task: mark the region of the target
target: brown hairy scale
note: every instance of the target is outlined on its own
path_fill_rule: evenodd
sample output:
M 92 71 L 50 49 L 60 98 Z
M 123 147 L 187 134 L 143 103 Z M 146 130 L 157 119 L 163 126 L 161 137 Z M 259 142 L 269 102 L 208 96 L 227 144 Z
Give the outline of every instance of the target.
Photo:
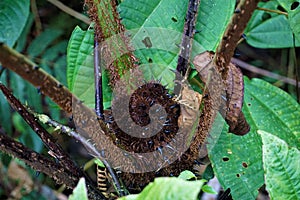
M 117 81 L 120 80 L 120 76 L 121 76 L 130 69 L 136 67 L 135 63 L 137 60 L 133 54 L 130 46 L 128 37 L 124 33 L 125 29 L 121 22 L 117 8 L 116 1 L 92 0 L 85 0 L 85 4 L 88 8 L 88 13 L 93 22 L 95 22 L 95 42 L 100 49 L 96 50 L 101 50 L 100 54 L 101 54 L 100 58 L 102 61 L 108 57 L 114 60 L 109 59 L 109 63 L 104 66 L 109 72 L 110 78 L 110 83 L 113 87 Z M 106 40 L 110 42 L 110 45 L 107 46 Z M 115 38 L 116 34 L 119 37 Z M 104 46 L 105 49 L 101 48 Z
M 117 11 L 116 1 L 112 1 L 108 4 L 107 5 L 107 1 L 99 0 L 85 0 L 85 4 L 89 9 L 88 8 L 88 13 L 93 22 L 95 22 L 95 30 L 96 38 L 98 39 L 98 43 L 116 34 L 123 32 L 125 29 L 121 22 L 119 15 Z M 113 16 L 113 18 L 109 18 L 111 17 L 107 15 L 107 12 L 112 12 Z M 100 12 L 99 14 L 98 12 L 98 8 Z
M 236 9 L 237 10 L 239 10 L 239 12 L 235 12 L 227 28 L 226 29 L 220 44 L 219 44 L 214 58 L 214 62 L 216 65 L 219 71 L 222 75 L 222 79 L 225 80 L 227 75 L 228 66 L 233 55 L 234 55 L 234 51 L 243 32 L 247 25 L 247 24 L 251 17 L 253 12 L 256 8 L 259 1 L 260 0 L 241 0 L 238 5 Z
M 106 117 L 112 132 L 114 132 L 115 140 L 117 145 L 126 150 L 131 152 L 142 153 L 150 152 L 155 151 L 158 147 L 162 146 L 170 141 L 170 140 L 178 130 L 177 119 L 178 119 L 180 110 L 179 107 L 175 101 L 168 97 L 167 91 L 161 84 L 153 82 L 149 82 L 144 85 L 140 86 L 132 95 L 130 99 L 129 113 L 124 113 L 119 121 L 126 122 L 127 117 L 131 117 L 135 123 L 141 126 L 145 126 L 150 123 L 149 112 L 151 105 L 158 104 L 162 105 L 166 109 L 167 115 L 166 122 L 167 126 L 163 126 L 162 130 L 153 136 L 148 138 L 139 138 L 131 136 L 127 133 L 123 132 L 123 130 L 119 128 L 113 117 L 109 115 Z M 115 103 L 123 102 L 123 99 L 119 99 L 112 102 Z M 124 95 L 120 95 L 121 97 L 126 96 Z

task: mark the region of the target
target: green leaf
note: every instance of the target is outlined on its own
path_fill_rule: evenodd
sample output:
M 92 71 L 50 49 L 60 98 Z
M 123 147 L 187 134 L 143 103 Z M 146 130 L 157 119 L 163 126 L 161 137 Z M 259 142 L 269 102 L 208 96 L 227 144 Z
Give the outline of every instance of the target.
M 34 58 L 42 54 L 50 44 L 60 36 L 64 33 L 60 30 L 56 29 L 47 29 L 44 31 L 37 37 L 31 42 L 28 48 L 28 53 L 31 58 Z
M 293 200 L 300 199 L 300 153 L 298 149 L 294 147 L 289 147 L 287 143 L 279 138 L 267 132 L 259 130 L 258 132 L 261 136 L 263 145 L 262 147 L 263 151 L 263 166 L 265 171 L 265 175 L 266 187 L 270 195 L 271 199 L 289 199 Z
M 72 33 L 71 37 L 70 37 L 68 46 L 67 51 L 67 78 L 68 86 L 70 90 L 73 90 L 74 86 L 74 82 L 75 82 L 78 71 L 81 67 L 82 66 L 87 68 L 88 67 L 83 65 L 87 65 L 88 64 L 92 65 L 92 63 L 87 63 L 85 62 L 87 58 L 87 57 L 91 55 L 93 51 L 94 39 L 94 33 L 92 29 L 88 29 L 87 31 L 83 31 L 79 26 L 76 26 Z
M 161 79 L 161 83 L 172 88 L 175 74 L 168 69 L 176 69 L 177 57 L 179 53 L 179 46 L 181 42 L 185 17 L 187 9 L 188 1 L 166 0 L 156 0 L 147 2 L 140 0 L 126 0 L 120 4 L 119 9 L 122 22 L 130 32 L 132 43 L 135 49 L 135 54 L 139 59 L 142 64 L 141 69 L 144 73 L 145 80 L 154 79 Z M 225 5 L 222 0 L 202 0 L 197 21 L 196 28 L 199 32 L 194 36 L 192 57 L 206 50 L 215 50 L 234 9 L 235 1 L 228 1 Z
M 73 191 L 72 196 L 71 194 L 69 198 L 67 199 L 71 200 L 88 200 L 87 191 L 85 183 L 85 179 L 83 178 L 81 178 L 78 183 L 74 190 Z
M 186 181 L 179 178 L 173 177 L 161 177 L 156 179 L 145 187 L 141 193 L 136 196 L 131 197 L 131 194 L 129 198 L 125 197 L 121 198 L 123 200 L 133 199 L 140 200 L 151 200 L 155 199 L 174 200 L 185 200 L 187 199 L 192 200 L 196 200 L 201 188 L 206 181 L 204 180 L 190 181 Z
M 105 166 L 101 160 L 99 159 L 95 159 L 94 162 L 95 164 L 101 167 L 105 167 Z
M 300 44 L 300 22 L 299 24 L 300 18 L 300 7 L 299 5 L 300 1 L 298 0 L 277 0 L 282 7 L 288 12 L 288 20 L 291 28 L 294 34 L 296 39 L 296 43 Z M 296 6 L 298 2 L 298 6 L 296 8 Z M 295 5 L 295 9 L 294 7 Z
M 66 57 L 66 51 L 68 43 L 66 40 L 64 40 L 46 49 L 42 56 L 42 61 L 41 65 L 43 69 L 55 76 L 58 81 L 64 85 L 67 85 L 66 78 L 66 64 L 67 66 Z
M 237 136 L 228 132 L 228 126 L 225 127 L 220 135 L 213 135 L 209 141 L 208 149 L 213 149 L 208 153 L 217 177 L 221 184 L 225 188 L 230 188 L 234 199 L 255 199 L 258 193 L 258 189 L 264 184 L 263 170 L 262 165 L 262 146 L 261 137 L 257 134 L 257 130 L 263 130 L 275 133 L 281 138 L 287 142 L 290 146 L 300 148 L 300 123 L 299 119 L 300 113 L 300 106 L 292 97 L 280 89 L 260 79 L 254 79 L 250 80 L 245 77 L 245 90 L 243 111 L 247 120 L 251 127 L 250 132 L 244 136 Z
M 247 38 L 246 40 L 249 45 L 259 48 L 284 48 L 293 47 L 293 34 L 291 27 L 290 27 L 288 18 L 286 16 L 260 10 L 256 10 L 253 15 L 248 24 L 244 32 Z M 276 10 L 279 5 L 276 1 L 271 1 L 267 2 L 260 2 L 259 7 L 265 8 L 273 10 Z M 300 46 L 300 41 L 296 41 L 296 46 Z
M 178 177 L 179 178 L 184 180 L 188 180 L 194 178 L 196 178 L 195 174 L 192 172 L 188 170 L 183 170 L 185 171 L 182 171 Z
M 300 105 L 288 94 L 282 90 L 260 79 L 253 79 L 250 81 L 245 77 L 245 83 L 244 112 L 251 126 L 251 132 L 255 131 L 260 130 L 271 132 L 285 141 L 291 146 L 295 147 L 300 148 Z
M 230 0 L 225 3 L 221 0 L 202 0 L 200 6 L 199 14 L 197 19 L 196 30 L 200 30 L 199 34 L 195 34 L 195 41 L 199 43 L 206 50 L 211 51 L 215 51 L 222 37 L 227 25 L 231 18 L 233 13 L 236 1 Z M 194 52 L 194 55 L 201 53 L 199 52 Z
M 84 104 L 91 108 L 94 108 L 95 101 L 94 98 L 95 91 L 94 84 L 94 59 L 93 55 L 94 39 L 94 32 L 91 26 L 87 31 L 83 31 L 78 25 L 74 30 L 69 41 L 67 52 L 67 80 L 69 89 L 81 100 L 85 103 Z M 102 71 L 103 100 L 104 108 L 110 107 L 111 101 L 111 96 L 112 92 L 109 86 L 109 80 L 107 71 Z
M 31 30 L 31 28 L 34 22 L 34 17 L 32 13 L 30 13 L 22 32 L 18 38 L 16 42 L 16 44 L 14 48 L 16 51 L 21 52 L 25 49 L 28 37 L 27 39 L 27 37 L 29 33 Z
M 8 46 L 12 47 L 13 46 L 20 35 L 26 23 L 27 19 L 29 15 L 29 9 L 30 1 L 26 0 L 1 0 L 0 3 L 0 42 L 5 42 Z
M 208 185 L 205 185 L 202 187 L 202 191 L 206 193 L 213 194 L 217 194 L 219 193 L 215 191 L 212 187 Z

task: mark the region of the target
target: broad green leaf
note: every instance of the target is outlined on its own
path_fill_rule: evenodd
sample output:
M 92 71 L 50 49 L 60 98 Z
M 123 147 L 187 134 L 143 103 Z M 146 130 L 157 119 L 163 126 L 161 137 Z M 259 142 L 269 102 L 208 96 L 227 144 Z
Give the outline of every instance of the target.
M 67 80 L 69 89 L 90 108 L 94 108 L 94 98 L 95 93 L 94 84 L 94 60 L 93 56 L 94 38 L 94 30 L 90 27 L 86 32 L 77 26 L 74 30 L 69 41 L 67 52 Z M 109 83 L 108 74 L 106 71 L 103 71 L 102 76 L 103 94 L 103 98 L 104 108 L 110 107 L 111 97 L 111 90 L 108 83 Z
M 263 146 L 262 145 L 263 157 L 263 166 L 265 173 L 265 179 L 266 187 L 270 195 L 271 199 L 286 199 L 295 200 L 300 199 L 300 153 L 298 149 L 294 147 L 290 147 L 285 141 L 271 134 L 264 131 L 257 131 L 261 135 Z
M 199 32 L 199 34 L 195 34 L 195 42 L 197 42 L 206 50 L 211 51 L 215 51 L 222 37 L 228 23 L 232 16 L 236 1 L 232 0 L 229 0 L 225 2 L 221 0 L 202 0 L 200 6 L 199 14 L 197 20 L 196 28 Z M 201 53 L 199 52 L 194 52 L 194 55 Z
M 26 0 L 1 0 L 0 3 L 0 42 L 5 42 L 8 46 L 12 47 L 22 32 L 23 29 L 26 23 L 27 19 L 29 15 L 29 9 L 30 1 Z
M 183 170 L 185 171 L 182 171 L 178 177 L 179 178 L 183 179 L 184 180 L 188 180 L 194 178 L 196 178 L 195 174 L 192 172 L 188 170 Z
M 130 33 L 133 46 L 135 49 L 135 54 L 139 59 L 142 64 L 141 68 L 144 73 L 145 80 L 154 79 L 161 79 L 161 83 L 172 88 L 174 77 L 174 73 L 170 69 L 175 69 L 179 52 L 179 46 L 181 42 L 185 17 L 187 9 L 188 1 L 164 0 L 145 1 L 139 0 L 125 0 L 120 4 L 119 9 L 122 22 Z M 195 35 L 195 39 L 193 43 L 193 48 L 192 57 L 206 50 L 215 50 L 230 18 L 236 1 L 228 1 L 224 4 L 222 0 L 202 0 L 200 6 L 196 29 L 200 32 Z
M 250 81 L 245 77 L 245 84 L 244 111 L 248 120 L 251 126 L 251 132 L 259 130 L 267 131 L 273 133 L 277 136 L 285 141 L 291 146 L 296 147 L 300 149 L 300 105 L 288 94 L 282 90 L 260 79 L 253 79 Z
M 269 12 L 258 10 L 256 10 L 253 15 L 248 24 L 244 32 L 247 38 L 246 40 L 249 45 L 259 48 L 284 48 L 293 47 L 293 34 L 291 27 L 290 27 L 288 18 L 284 15 L 281 15 Z M 279 5 L 276 1 L 271 1 L 267 2 L 260 2 L 259 7 L 265 8 L 273 10 L 276 10 Z M 296 41 L 296 46 L 300 46 L 300 41 Z
M 290 145 L 288 146 L 300 148 L 300 106 L 292 97 L 280 89 L 260 79 L 254 79 L 250 80 L 245 77 L 245 90 L 243 111 L 247 120 L 251 127 L 251 131 L 244 136 L 237 136 L 227 132 L 229 128 L 225 128 L 221 134 L 216 136 L 213 135 L 209 141 L 208 149 L 212 149 L 209 154 L 214 170 L 218 179 L 224 188 L 230 188 L 234 199 L 255 199 L 258 193 L 258 189 L 264 184 L 263 170 L 262 165 L 262 146 L 261 137 L 257 134 L 257 130 L 263 130 L 274 133 Z
M 79 26 L 76 26 L 69 40 L 69 42 L 67 52 L 67 78 L 68 86 L 70 90 L 73 90 L 75 80 L 79 69 L 85 62 L 88 56 L 91 56 L 93 51 L 94 39 L 94 33 L 92 29 L 88 29 L 87 31 L 83 31 Z M 92 65 L 92 62 L 88 64 Z
M 151 200 L 155 199 L 172 200 L 185 200 L 187 199 L 192 200 L 196 200 L 201 188 L 206 181 L 204 180 L 190 181 L 186 181 L 179 178 L 173 177 L 161 177 L 156 179 L 152 182 L 146 186 L 140 194 L 133 196 L 129 195 L 129 198 L 125 197 L 119 199 L 124 200 L 132 199 L 141 200 Z
M 288 12 L 288 20 L 291 28 L 295 36 L 296 40 L 299 45 L 300 41 L 300 7 L 299 5 L 300 1 L 298 0 L 277 0 L 282 7 Z
M 83 178 L 81 178 L 78 183 L 76 187 L 74 189 L 72 195 L 70 195 L 68 199 L 71 200 L 88 200 L 87 191 L 85 183 L 85 179 Z

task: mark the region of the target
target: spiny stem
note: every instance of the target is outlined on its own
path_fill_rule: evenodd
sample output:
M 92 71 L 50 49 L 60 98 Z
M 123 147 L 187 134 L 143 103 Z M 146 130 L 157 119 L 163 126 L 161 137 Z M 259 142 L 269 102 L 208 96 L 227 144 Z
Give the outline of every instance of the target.
M 36 132 L 43 142 L 55 157 L 55 158 L 59 160 L 64 167 L 74 174 L 74 176 L 80 177 L 83 176 L 82 172 L 75 164 L 71 159 L 64 151 L 61 146 L 56 143 L 55 140 L 52 135 L 51 135 L 37 122 L 35 117 L 23 106 L 19 100 L 15 98 L 9 89 L 5 87 L 1 82 L 0 84 L 0 88 L 7 99 L 7 100 L 11 106 L 12 107 L 17 111 L 30 127 Z
M 192 40 L 194 36 L 195 32 L 195 28 L 200 0 L 190 0 L 189 2 L 185 20 L 184 28 L 184 32 L 182 38 L 180 48 L 180 52 L 178 58 L 176 70 L 178 73 L 175 74 L 175 80 L 181 80 L 183 76 L 188 77 L 190 68 L 189 66 L 191 50 L 192 50 Z M 178 96 L 181 90 L 181 84 L 177 84 L 175 83 L 174 93 Z
M 188 6 L 185 23 L 184 26 L 184 34 L 183 34 L 181 43 L 180 48 L 180 53 L 178 57 L 178 61 L 176 70 L 183 76 L 185 75 L 188 69 L 188 68 L 192 46 L 192 40 L 194 36 L 195 30 L 195 25 L 197 18 L 198 9 L 200 2 L 200 0 L 190 0 Z
M 60 179 L 53 175 L 49 175 L 55 179 L 60 180 L 64 183 L 68 184 L 70 187 L 74 188 L 79 180 L 80 177 L 86 177 L 81 169 L 77 167 L 68 154 L 64 151 L 60 145 L 56 143 L 55 139 L 38 123 L 34 115 L 27 110 L 21 103 L 18 99 L 15 98 L 11 91 L 7 88 L 0 82 L 0 90 L 2 91 L 10 105 L 17 111 L 26 122 L 38 135 L 49 150 L 49 154 L 59 161 L 58 168 L 63 168 L 62 171 L 67 173 L 69 178 L 63 178 L 65 175 L 61 173 L 63 179 Z M 3 142 L 0 142 L 1 149 L 10 154 L 18 156 L 18 157 L 27 161 L 32 167 L 34 163 L 39 166 L 39 169 L 44 169 L 45 173 L 48 174 L 48 172 L 45 168 L 51 168 L 50 162 L 43 162 L 44 158 L 34 152 L 28 150 L 24 148 L 25 152 L 22 152 L 21 144 L 9 142 L 10 145 L 13 145 L 13 148 L 7 149 Z M 87 178 L 88 186 L 88 190 L 92 193 L 88 194 L 99 198 L 98 192 L 96 191 L 88 177 Z M 26 152 L 31 152 L 32 156 L 27 156 Z M 42 160 L 33 160 L 34 156 Z M 9 139 L 2 137 L 2 141 Z M 73 182 L 68 181 L 71 179 Z
M 44 156 L 28 148 L 21 143 L 14 140 L 10 138 L 3 133 L 1 133 L 0 136 L 0 150 L 5 153 L 9 154 L 22 160 L 36 171 L 44 173 L 55 180 L 58 184 L 60 184 L 64 183 L 69 188 L 73 188 L 75 187 L 77 182 L 76 181 L 78 177 L 74 177 L 72 173 L 69 172 L 71 171 L 66 171 L 64 167 L 59 163 L 54 161 L 54 160 Z
M 241 0 L 238 5 L 237 8 L 240 12 L 236 12 L 232 17 L 230 22 L 226 29 L 221 41 L 218 47 L 214 58 L 214 62 L 218 70 L 221 75 L 223 80 L 226 80 L 229 67 L 228 66 L 233 55 L 234 55 L 234 51 L 240 38 L 242 35 L 246 26 L 252 15 L 252 14 L 257 7 L 259 0 Z

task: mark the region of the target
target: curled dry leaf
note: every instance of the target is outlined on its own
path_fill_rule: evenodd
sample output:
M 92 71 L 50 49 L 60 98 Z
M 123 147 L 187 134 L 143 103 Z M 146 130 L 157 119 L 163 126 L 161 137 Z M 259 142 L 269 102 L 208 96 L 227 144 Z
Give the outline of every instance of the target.
M 237 135 L 243 135 L 249 132 L 250 128 L 242 112 L 243 101 L 244 91 L 244 85 L 242 72 L 234 64 L 230 63 L 227 68 L 228 68 L 228 72 L 225 80 L 218 80 L 223 82 L 225 87 L 226 92 L 226 96 L 222 96 L 222 101 L 226 101 L 221 103 L 226 103 L 225 110 L 221 113 L 225 118 L 229 126 L 229 131 Z M 213 69 L 213 60 L 214 54 L 209 52 L 205 52 L 200 54 L 195 57 L 193 62 L 198 72 L 199 70 L 201 80 L 207 84 L 209 81 L 211 74 L 210 74 Z M 221 79 L 221 74 L 220 77 L 219 79 Z
M 244 88 L 243 75 L 241 71 L 241 70 L 231 63 L 230 63 L 228 67 L 229 67 L 226 82 L 227 105 L 228 107 L 226 115 L 226 120 L 229 125 L 229 131 L 235 134 L 239 135 L 243 135 L 249 132 L 250 128 L 250 127 L 245 118 L 242 112 L 243 101 L 244 93 Z
M 182 105 L 181 108 L 181 113 L 178 120 L 178 124 L 180 127 L 185 126 L 189 126 L 193 124 L 196 118 L 197 119 L 198 118 L 197 114 L 199 110 L 202 99 L 202 95 L 195 91 L 191 88 L 190 89 L 186 83 L 182 83 L 182 90 L 180 95 L 181 99 L 176 98 L 175 100 Z

